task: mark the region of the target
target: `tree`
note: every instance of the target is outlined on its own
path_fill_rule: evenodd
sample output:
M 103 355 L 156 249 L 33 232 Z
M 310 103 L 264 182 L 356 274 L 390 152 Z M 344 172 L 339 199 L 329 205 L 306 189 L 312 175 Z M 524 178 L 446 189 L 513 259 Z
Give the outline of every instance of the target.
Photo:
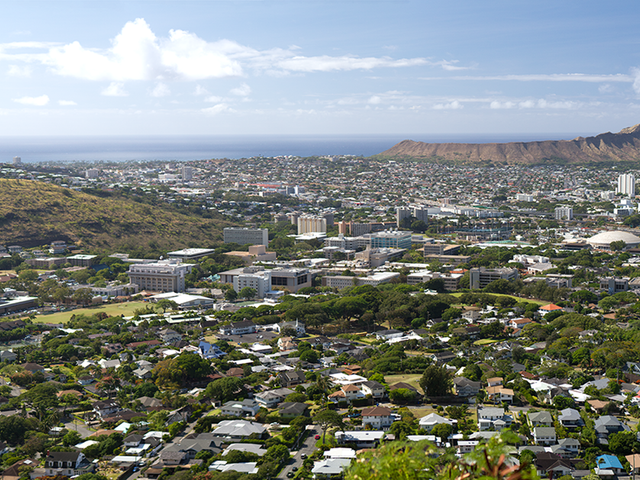
M 250 287 L 243 287 L 238 294 L 239 297 L 244 299 L 249 300 L 255 297 L 257 293 L 258 292 L 254 289 Z
M 440 366 L 433 364 L 426 368 L 419 383 L 424 392 L 425 396 L 444 396 L 449 395 L 453 384 L 452 381 L 451 375 L 444 366 Z
M 156 308 L 162 309 L 162 313 L 165 313 L 168 309 L 174 310 L 178 310 L 179 306 L 178 305 L 175 301 L 168 299 L 160 299 L 156 304 Z
M 63 444 L 68 447 L 71 446 L 78 444 L 82 439 L 81 435 L 76 431 L 72 430 L 63 436 Z
M 410 389 L 402 388 L 398 388 L 389 392 L 389 397 L 392 402 L 398 404 L 406 404 L 414 402 L 416 398 L 416 392 Z
M 609 448 L 612 453 L 619 455 L 623 455 L 640 452 L 640 444 L 637 439 L 635 432 L 617 432 L 609 435 Z
M 627 245 L 625 241 L 623 240 L 620 240 L 612 242 L 611 241 L 610 246 L 611 250 L 616 251 L 621 251 L 626 249 Z
M 204 393 L 206 397 L 217 399 L 224 403 L 237 397 L 237 393 L 243 389 L 244 382 L 241 378 L 233 377 L 226 377 L 224 378 L 218 379 L 208 384 Z
M 343 419 L 341 415 L 334 411 L 330 410 L 323 410 L 317 414 L 313 417 L 312 422 L 316 425 L 320 426 L 323 431 L 322 442 L 324 445 L 325 441 L 326 431 L 331 427 L 343 427 Z
M 453 432 L 453 426 L 445 423 L 436 424 L 432 429 L 430 433 L 442 439 L 442 441 L 446 441 Z
M 230 288 L 226 290 L 225 295 L 225 300 L 233 302 L 234 301 L 238 298 L 238 293 L 232 288 Z

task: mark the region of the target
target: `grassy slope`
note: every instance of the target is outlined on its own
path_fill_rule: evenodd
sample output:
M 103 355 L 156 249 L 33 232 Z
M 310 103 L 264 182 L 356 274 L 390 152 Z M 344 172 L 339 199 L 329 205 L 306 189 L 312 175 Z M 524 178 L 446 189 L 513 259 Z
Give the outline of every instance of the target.
M 192 246 L 208 247 L 222 240 L 222 228 L 232 224 L 220 219 L 210 219 L 190 216 L 160 207 L 151 206 L 128 199 L 101 198 L 46 183 L 33 181 L 0 179 L 0 241 L 7 245 L 17 244 L 26 247 L 40 246 L 55 240 L 62 240 L 82 246 L 108 250 L 147 245 L 152 241 L 161 248 L 171 249 Z
M 34 321 L 36 323 L 48 323 L 55 324 L 68 322 L 72 315 L 78 315 L 82 314 L 91 315 L 98 313 L 103 312 L 111 316 L 116 316 L 120 315 L 129 316 L 133 315 L 133 310 L 144 307 L 147 303 L 143 302 L 128 302 L 126 303 L 122 303 L 102 305 L 93 307 L 78 309 L 46 315 L 38 315 Z

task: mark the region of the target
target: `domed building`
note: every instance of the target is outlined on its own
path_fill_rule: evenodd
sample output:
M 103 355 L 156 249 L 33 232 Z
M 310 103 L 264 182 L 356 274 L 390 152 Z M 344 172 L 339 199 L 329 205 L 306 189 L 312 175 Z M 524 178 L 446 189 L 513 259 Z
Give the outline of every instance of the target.
M 628 232 L 622 231 L 604 231 L 586 240 L 589 245 L 593 248 L 600 249 L 610 249 L 611 242 L 624 241 L 627 248 L 636 248 L 640 243 L 640 237 Z

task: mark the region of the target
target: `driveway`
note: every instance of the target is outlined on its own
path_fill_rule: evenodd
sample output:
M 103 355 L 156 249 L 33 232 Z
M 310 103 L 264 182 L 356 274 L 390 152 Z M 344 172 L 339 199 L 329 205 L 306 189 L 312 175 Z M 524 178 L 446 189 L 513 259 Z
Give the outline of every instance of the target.
M 320 433 L 316 426 L 310 424 L 307 428 L 307 436 L 297 452 L 292 452 L 292 458 L 287 463 L 280 473 L 277 479 L 286 479 L 288 472 L 292 471 L 293 467 L 301 468 L 303 463 L 302 454 L 306 454 L 307 458 L 316 450 L 316 444 L 315 435 Z

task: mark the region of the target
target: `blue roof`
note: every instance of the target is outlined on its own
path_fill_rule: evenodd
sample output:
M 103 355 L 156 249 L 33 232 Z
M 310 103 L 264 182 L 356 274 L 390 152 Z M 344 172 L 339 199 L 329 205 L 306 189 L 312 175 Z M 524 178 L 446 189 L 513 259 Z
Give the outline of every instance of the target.
M 601 469 L 614 469 L 612 468 L 624 469 L 620 461 L 616 456 L 612 455 L 602 455 L 596 458 L 598 467 Z

